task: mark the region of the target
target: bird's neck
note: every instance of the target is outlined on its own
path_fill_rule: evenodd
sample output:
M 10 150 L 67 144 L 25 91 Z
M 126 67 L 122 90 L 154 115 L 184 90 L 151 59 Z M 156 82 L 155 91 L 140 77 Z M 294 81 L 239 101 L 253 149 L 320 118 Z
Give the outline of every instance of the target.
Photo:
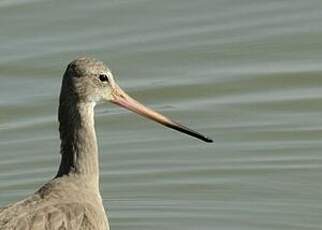
M 97 143 L 94 122 L 94 103 L 86 103 L 76 102 L 72 100 L 66 101 L 61 100 L 59 108 L 59 127 L 61 143 L 61 163 L 56 177 L 61 177 L 65 175 L 71 176 L 75 176 L 83 180 L 89 186 L 95 186 L 98 190 L 99 182 L 99 169 L 98 156 Z

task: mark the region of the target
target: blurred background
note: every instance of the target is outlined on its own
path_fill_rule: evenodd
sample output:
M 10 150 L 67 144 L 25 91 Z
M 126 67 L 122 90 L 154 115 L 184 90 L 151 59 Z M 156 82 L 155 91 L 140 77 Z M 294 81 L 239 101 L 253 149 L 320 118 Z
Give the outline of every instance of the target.
M 19 200 L 33 192 L 56 173 L 59 161 L 59 144 L 57 116 L 58 97 L 62 75 L 68 63 L 77 56 L 86 55 L 93 56 L 108 63 L 120 85 L 131 95 L 140 101 L 173 118 L 214 138 L 214 144 L 206 144 L 148 121 L 113 105 L 99 105 L 96 109 L 96 123 L 100 151 L 101 189 L 104 204 L 108 211 L 113 230 L 161 230 L 263 229 L 286 230 L 321 229 L 322 223 L 322 25 L 322 2 L 318 0 L 198 0 L 162 0 L 55 1 L 21 0 L 0 0 L 0 206 Z

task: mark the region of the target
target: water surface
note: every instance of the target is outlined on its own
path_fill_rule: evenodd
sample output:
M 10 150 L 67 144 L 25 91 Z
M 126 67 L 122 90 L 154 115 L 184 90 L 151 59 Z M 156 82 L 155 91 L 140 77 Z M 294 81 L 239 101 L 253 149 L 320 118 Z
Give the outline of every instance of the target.
M 205 144 L 186 136 L 159 126 L 112 105 L 97 106 L 96 122 L 100 152 L 101 190 L 105 205 L 108 209 L 112 228 L 121 230 L 196 229 L 275 229 L 285 230 L 322 229 L 322 141 L 322 26 L 322 1 L 278 0 L 262 1 L 248 0 L 154 1 L 150 0 L 70 1 L 13 0 L 0 2 L 0 112 L 0 206 L 22 199 L 55 175 L 59 161 L 59 143 L 56 117 L 61 76 L 68 62 L 78 55 L 93 55 L 109 64 L 118 81 L 132 96 L 163 113 L 214 138 L 215 144 Z

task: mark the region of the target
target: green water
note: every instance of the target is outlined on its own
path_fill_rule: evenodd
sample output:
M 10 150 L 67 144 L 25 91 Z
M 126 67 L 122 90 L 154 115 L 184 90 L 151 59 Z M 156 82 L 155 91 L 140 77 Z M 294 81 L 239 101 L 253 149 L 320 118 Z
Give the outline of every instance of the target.
M 56 116 L 61 77 L 68 62 L 80 55 L 94 56 L 109 64 L 120 85 L 135 98 L 163 113 L 214 138 L 215 144 L 205 144 L 186 136 L 162 127 L 115 106 L 109 104 L 97 106 L 96 121 L 100 152 L 101 190 L 113 230 L 146 230 L 264 229 L 285 230 L 322 229 L 322 17 L 322 2 L 318 0 L 240 0 L 185 0 L 153 0 L 73 1 L 1 0 L 0 6 L 0 206 L 16 201 L 33 192 L 56 173 L 59 160 L 59 145 Z

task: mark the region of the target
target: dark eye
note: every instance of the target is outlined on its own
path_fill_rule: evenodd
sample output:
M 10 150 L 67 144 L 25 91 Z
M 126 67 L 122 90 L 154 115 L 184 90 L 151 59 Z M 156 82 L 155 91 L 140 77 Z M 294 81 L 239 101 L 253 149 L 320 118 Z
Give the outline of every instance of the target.
M 109 80 L 106 74 L 100 74 L 99 77 L 100 81 L 105 82 L 109 82 Z

